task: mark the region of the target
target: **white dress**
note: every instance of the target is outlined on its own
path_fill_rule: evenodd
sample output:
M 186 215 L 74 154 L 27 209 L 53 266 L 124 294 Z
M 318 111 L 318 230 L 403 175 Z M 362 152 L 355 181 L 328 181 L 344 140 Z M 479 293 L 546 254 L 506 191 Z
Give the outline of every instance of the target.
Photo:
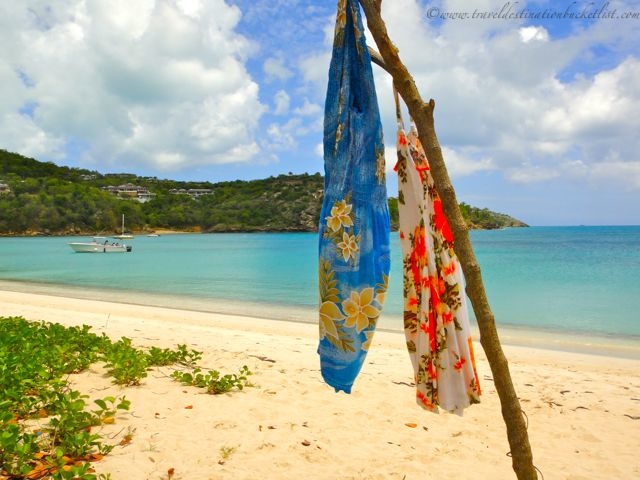
M 398 161 L 396 168 L 399 180 L 399 197 L 400 241 L 403 255 L 404 299 L 404 327 L 407 344 L 415 374 L 417 404 L 430 411 L 437 412 L 438 407 L 461 415 L 464 408 L 479 401 L 480 391 L 473 353 L 463 275 L 453 248 L 453 236 L 443 211 L 441 201 L 435 189 L 427 158 L 419 140 L 416 128 L 412 121 L 409 133 L 405 133 L 396 92 L 396 102 L 398 117 L 398 134 L 397 139 Z

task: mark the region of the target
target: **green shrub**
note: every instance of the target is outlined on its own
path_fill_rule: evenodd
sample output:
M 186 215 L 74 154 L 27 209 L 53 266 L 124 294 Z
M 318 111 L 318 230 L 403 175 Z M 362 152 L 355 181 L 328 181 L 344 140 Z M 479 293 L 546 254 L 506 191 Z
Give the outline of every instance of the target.
M 206 389 L 207 393 L 212 394 L 220 394 L 228 392 L 235 388 L 241 390 L 246 386 L 248 381 L 247 377 L 252 374 L 246 365 L 240 369 L 239 374 L 228 374 L 222 375 L 216 370 L 211 370 L 207 373 L 202 373 L 201 369 L 197 368 L 190 372 L 173 371 L 172 377 L 183 384 Z
M 129 410 L 130 403 L 126 398 L 109 396 L 92 401 L 97 406 L 91 411 L 87 403 L 88 396 L 71 389 L 65 377 L 85 370 L 93 363 L 103 361 L 115 383 L 123 385 L 138 385 L 147 374 L 149 366 L 180 364 L 191 367 L 202 358 L 202 352 L 187 349 L 187 345 L 181 345 L 175 350 L 152 347 L 146 351 L 134 347 L 130 339 L 124 337 L 115 343 L 103 334 L 99 336 L 92 333 L 89 326 L 69 327 L 42 322 L 29 322 L 20 317 L 0 317 L 0 478 L 46 478 L 67 480 L 110 480 L 109 474 L 94 474 L 89 460 L 96 460 L 111 452 L 115 445 L 105 443 L 99 433 L 100 425 L 113 423 L 118 412 Z M 198 368 L 194 370 L 188 383 L 205 388 L 210 393 L 220 393 L 245 387 L 250 372 L 245 365 L 238 374 L 222 375 L 215 370 L 203 375 Z M 25 419 L 43 418 L 38 427 L 27 427 Z M 131 432 L 122 439 L 131 440 Z

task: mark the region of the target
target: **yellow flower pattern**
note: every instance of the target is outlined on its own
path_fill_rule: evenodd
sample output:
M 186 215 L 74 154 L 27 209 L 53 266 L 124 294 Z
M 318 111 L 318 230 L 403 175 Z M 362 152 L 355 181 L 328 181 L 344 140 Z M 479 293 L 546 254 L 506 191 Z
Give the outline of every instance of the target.
M 333 232 L 338 232 L 343 227 L 349 227 L 353 226 L 353 221 L 350 215 L 352 211 L 352 204 L 347 204 L 345 200 L 342 200 L 335 203 L 331 210 L 331 215 L 326 217 L 327 224 Z
M 386 284 L 384 290 L 380 290 L 376 293 L 375 300 L 379 305 L 383 305 L 385 301 L 386 297 Z
M 362 290 L 360 293 L 353 291 L 350 297 L 342 303 L 342 308 L 346 315 L 345 326 L 355 329 L 359 333 L 366 328 L 375 323 L 380 314 L 380 310 L 371 305 L 374 298 L 374 289 L 369 287 Z
M 335 201 L 331 209 L 330 215 L 325 217 L 327 228 L 324 233 L 324 237 L 330 239 L 335 244 L 336 248 L 337 257 L 353 266 L 357 265 L 360 249 L 360 235 L 355 232 L 353 204 L 349 203 L 350 194 L 345 198 Z
M 337 248 L 340 250 L 343 257 L 346 263 L 352 256 L 354 260 L 359 249 L 357 239 L 355 235 L 350 235 L 345 232 L 343 234 L 343 241 L 337 244 Z
M 335 322 L 344 320 L 344 316 L 337 305 L 334 302 L 324 301 L 320 307 L 320 320 L 319 324 L 320 332 L 320 340 L 328 336 L 329 336 L 336 340 L 340 337 Z

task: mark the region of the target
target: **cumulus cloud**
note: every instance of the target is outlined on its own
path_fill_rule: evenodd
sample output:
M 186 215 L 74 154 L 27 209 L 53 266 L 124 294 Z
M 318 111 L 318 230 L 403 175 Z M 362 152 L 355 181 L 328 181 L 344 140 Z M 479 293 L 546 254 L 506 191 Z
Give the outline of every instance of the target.
M 436 127 L 447 164 L 453 176 L 471 175 L 481 170 L 501 170 L 507 180 L 517 183 L 542 182 L 560 175 L 594 184 L 594 174 L 614 178 L 630 188 L 638 188 L 637 165 L 640 146 L 640 117 L 632 112 L 640 112 L 640 61 L 632 53 L 609 65 L 567 75 L 602 45 L 633 53 L 631 46 L 638 43 L 631 22 L 594 22 L 576 29 L 569 35 L 552 36 L 543 25 L 525 25 L 522 21 L 460 21 L 428 22 L 425 11 L 433 5 L 411 0 L 383 2 L 383 14 L 390 34 L 424 98 L 436 100 Z M 377 91 L 386 135 L 389 139 L 394 131 L 394 109 L 389 75 L 374 66 Z M 451 0 L 441 3 L 441 11 L 469 11 L 468 2 Z M 313 67 L 323 55 L 316 52 L 304 60 L 305 66 Z M 492 11 L 495 7 L 488 1 L 474 3 L 474 8 Z M 308 67 L 307 80 L 320 86 L 319 76 Z M 606 158 L 617 158 L 615 162 L 602 162 Z M 577 160 L 583 167 L 577 169 Z
M 15 152 L 19 152 L 24 155 L 37 158 L 45 155 L 52 159 L 59 159 L 63 157 L 64 153 L 64 141 L 60 138 L 50 134 L 37 126 L 32 119 L 25 115 L 9 113 L 0 117 L 0 129 L 2 136 L 6 138 L 2 143 L 2 149 Z
M 266 59 L 263 65 L 263 70 L 266 76 L 266 80 L 272 80 L 276 79 L 282 81 L 289 79 L 293 74 L 289 69 L 285 67 L 284 60 L 282 57 L 271 57 Z
M 618 181 L 627 188 L 638 188 L 637 164 L 640 147 L 640 117 L 632 112 L 640 112 L 640 61 L 632 52 L 604 65 L 588 63 L 596 51 L 604 45 L 613 53 L 637 51 L 637 35 L 631 22 L 594 22 L 578 26 L 565 34 L 554 36 L 542 25 L 515 20 L 495 20 L 430 22 L 425 13 L 435 4 L 414 0 L 396 0 L 382 3 L 383 15 L 390 35 L 424 98 L 436 100 L 436 127 L 450 173 L 454 177 L 469 176 L 481 171 L 500 170 L 508 181 L 515 183 L 541 182 L 560 177 L 596 185 L 598 178 Z M 325 49 L 310 52 L 298 61 L 308 92 L 318 92 L 317 103 L 325 93 L 333 20 L 329 19 L 325 27 Z M 376 87 L 387 144 L 391 148 L 395 135 L 395 111 L 389 74 L 374 66 Z M 443 12 L 470 11 L 468 1 L 450 0 L 436 4 Z M 474 3 L 473 9 L 490 12 L 495 10 L 495 2 L 483 0 Z M 518 8 L 544 9 L 544 4 L 524 2 Z M 367 31 L 368 45 L 376 45 Z
M 295 109 L 294 113 L 301 116 L 310 116 L 319 115 L 324 110 L 317 104 L 311 102 L 305 97 L 303 105 Z
M 534 26 L 529 26 L 527 27 L 523 27 L 519 29 L 519 34 L 521 39 L 524 43 L 528 43 L 532 41 L 549 41 L 549 36 L 547 31 L 544 27 Z
M 443 147 L 442 150 L 449 174 L 453 177 L 458 177 L 470 175 L 477 172 L 484 171 L 495 170 L 497 167 L 493 159 L 487 157 L 481 158 L 477 158 L 477 155 L 465 155 L 464 151 L 458 151 L 447 147 Z
M 640 161 L 629 162 L 627 161 L 608 161 L 595 165 L 592 169 L 590 178 L 594 181 L 612 183 L 636 190 L 640 190 Z
M 300 59 L 298 67 L 304 83 L 304 91 L 315 92 L 319 98 L 324 97 L 326 90 L 328 79 L 328 68 L 330 61 L 330 52 L 323 52 L 321 53 L 313 53 L 305 56 Z
M 275 104 L 274 113 L 277 115 L 282 115 L 287 113 L 289 109 L 290 99 L 289 95 L 283 90 L 279 90 L 274 97 L 274 106 Z
M 267 130 L 270 140 L 269 148 L 273 150 L 288 150 L 294 148 L 297 143 L 295 139 L 295 129 L 300 122 L 293 119 L 283 125 L 274 123 L 270 124 Z
M 258 86 L 243 64 L 251 50 L 250 42 L 236 32 L 241 10 L 220 0 L 155 0 L 96 2 L 81 0 L 65 0 L 51 5 L 36 4 L 28 8 L 20 2 L 6 2 L 1 8 L 5 24 L 11 27 L 0 30 L 0 77 L 5 80 L 0 98 L 0 125 L 12 123 L 20 106 L 15 101 L 31 105 L 32 115 L 21 120 L 21 127 L 0 129 L 0 142 L 23 153 L 49 159 L 59 156 L 63 145 L 71 141 L 86 146 L 82 156 L 88 162 L 120 164 L 124 161 L 142 163 L 162 170 L 174 170 L 201 165 L 247 162 L 258 154 L 259 148 L 255 137 L 261 115 L 267 109 L 260 103 Z

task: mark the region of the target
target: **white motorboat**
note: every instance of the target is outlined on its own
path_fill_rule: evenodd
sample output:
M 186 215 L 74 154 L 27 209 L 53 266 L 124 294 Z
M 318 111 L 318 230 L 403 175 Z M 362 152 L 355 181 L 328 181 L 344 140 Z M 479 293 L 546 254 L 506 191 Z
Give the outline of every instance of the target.
M 124 221 L 125 217 L 123 213 L 122 215 L 122 221 L 121 234 L 119 235 L 114 235 L 113 238 L 122 239 L 133 239 L 134 237 L 133 235 L 129 234 L 125 234 L 125 228 Z
M 113 242 L 111 243 L 107 240 L 97 240 L 105 237 L 94 237 L 91 242 L 70 242 L 69 245 L 75 252 L 80 253 L 123 253 L 132 251 L 132 247 L 126 245 Z

